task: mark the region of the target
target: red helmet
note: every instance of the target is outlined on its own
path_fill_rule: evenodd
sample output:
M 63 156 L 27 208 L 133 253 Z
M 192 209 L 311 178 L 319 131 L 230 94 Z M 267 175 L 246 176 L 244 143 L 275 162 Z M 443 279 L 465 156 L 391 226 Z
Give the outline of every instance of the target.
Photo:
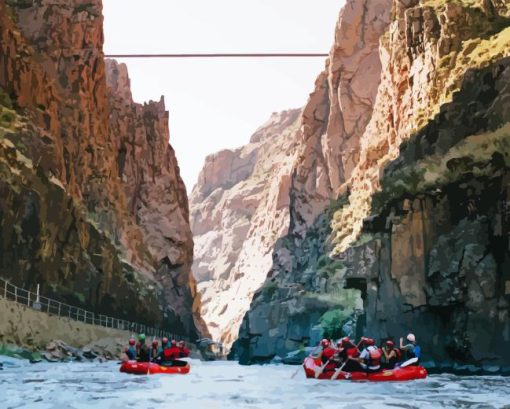
M 342 337 L 341 342 L 342 344 L 346 344 L 350 343 L 350 338 L 347 336 L 343 338 Z
M 129 340 L 129 345 L 133 346 L 136 345 L 136 340 L 132 338 Z
M 164 345 L 168 343 L 168 339 L 167 337 L 163 337 L 162 340 L 162 344 Z
M 375 340 L 371 338 L 365 338 L 364 341 L 365 345 L 370 346 L 376 345 L 375 344 Z
M 157 347 L 158 345 L 158 341 L 157 340 L 153 340 L 152 345 L 153 347 Z
M 391 340 L 387 340 L 386 343 L 386 345 L 390 347 L 394 347 L 394 342 Z
M 330 344 L 329 340 L 325 339 L 324 338 L 321 342 L 321 345 L 324 347 L 328 347 Z
M 172 346 L 176 346 L 177 344 L 176 340 L 172 340 L 171 343 Z

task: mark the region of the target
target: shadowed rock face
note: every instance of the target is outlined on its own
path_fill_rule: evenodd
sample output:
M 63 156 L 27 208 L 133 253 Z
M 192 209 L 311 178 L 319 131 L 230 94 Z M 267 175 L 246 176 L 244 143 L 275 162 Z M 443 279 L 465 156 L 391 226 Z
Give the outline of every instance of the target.
M 190 273 L 193 249 L 186 194 L 174 153 L 168 142 L 168 117 L 163 100 L 142 105 L 132 102 L 126 66 L 103 60 L 102 1 L 33 1 L 1 0 L 0 87 L 2 118 L 0 130 L 0 166 L 3 177 L 1 181 L 0 220 L 2 227 L 0 242 L 0 274 L 25 287 L 42 283 L 42 292 L 97 311 L 156 325 L 164 325 L 180 333 L 196 336 L 202 326 L 194 281 Z
M 341 123 L 349 114 L 332 112 L 326 122 L 324 113 L 334 105 L 337 94 L 328 92 L 328 75 L 322 74 L 303 116 L 303 123 L 312 123 L 304 129 L 303 150 L 296 163 L 292 180 L 289 235 L 275 247 L 273 266 L 261 291 L 257 293 L 241 328 L 235 352 L 246 363 L 268 360 L 317 339 L 314 329 L 319 313 L 332 308 L 335 304 L 294 307 L 311 292 L 320 296 L 335 294 L 328 285 L 335 283 L 357 290 L 363 299 L 364 314 L 357 319 L 357 333 L 382 338 L 404 336 L 411 331 L 417 334 L 429 365 L 460 372 L 498 371 L 509 365 L 510 357 L 505 347 L 510 339 L 508 266 L 509 261 L 508 184 L 510 141 L 508 101 L 508 66 L 510 31 L 508 4 L 500 1 L 395 1 L 385 4 L 388 11 L 393 7 L 391 21 L 379 31 L 373 45 L 382 67 L 366 112 L 366 119 L 352 150 L 345 150 L 345 131 L 331 132 L 332 116 Z M 338 28 L 350 10 L 365 4 L 358 0 L 346 3 Z M 355 44 L 369 44 L 359 30 L 354 30 Z M 337 42 L 349 34 L 337 28 Z M 337 199 L 324 211 L 328 198 Z M 338 158 L 330 167 L 327 156 Z M 324 265 L 332 272 L 324 278 Z

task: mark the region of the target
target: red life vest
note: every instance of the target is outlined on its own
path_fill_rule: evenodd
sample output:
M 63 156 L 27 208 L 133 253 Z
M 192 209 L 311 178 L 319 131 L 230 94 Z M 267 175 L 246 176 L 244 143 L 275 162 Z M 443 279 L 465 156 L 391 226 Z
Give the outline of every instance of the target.
M 380 366 L 382 355 L 382 351 L 378 348 L 374 346 L 367 349 L 369 354 L 368 363 L 369 366 L 372 367 Z
M 358 348 L 355 346 L 353 346 L 346 349 L 346 351 L 347 357 L 354 358 L 360 357 L 359 356 L 360 354 Z
M 327 360 L 331 359 L 335 354 L 336 352 L 336 350 L 332 348 L 328 347 L 323 350 L 323 357 Z
M 330 347 L 326 347 L 322 352 L 322 360 L 323 364 L 326 364 L 325 369 L 326 371 L 335 369 L 335 363 L 331 360 L 335 355 L 337 351 L 334 349 Z
M 189 357 L 190 352 L 189 349 L 185 348 L 179 348 L 179 357 L 183 358 L 185 357 Z
M 175 347 L 168 347 L 170 348 L 165 348 L 163 351 L 163 359 L 166 361 L 171 361 L 176 359 L 180 357 L 180 352 L 179 348 Z

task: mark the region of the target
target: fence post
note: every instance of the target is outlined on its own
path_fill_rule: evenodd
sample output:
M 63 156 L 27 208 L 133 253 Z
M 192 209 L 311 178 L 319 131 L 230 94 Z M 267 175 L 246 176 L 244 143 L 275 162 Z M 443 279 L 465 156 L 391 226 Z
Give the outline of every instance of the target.
M 50 306 L 51 300 L 47 298 L 48 303 L 47 304 L 47 312 L 49 315 L 50 311 Z
M 61 304 L 59 301 L 58 306 L 58 317 L 60 317 L 61 311 Z
M 4 298 L 7 298 L 7 281 L 5 281 L 4 284 Z
M 30 306 L 30 293 L 31 295 L 30 291 L 27 291 L 27 306 Z
M 18 287 L 14 286 L 14 292 L 15 298 L 15 302 L 17 302 L 17 288 Z

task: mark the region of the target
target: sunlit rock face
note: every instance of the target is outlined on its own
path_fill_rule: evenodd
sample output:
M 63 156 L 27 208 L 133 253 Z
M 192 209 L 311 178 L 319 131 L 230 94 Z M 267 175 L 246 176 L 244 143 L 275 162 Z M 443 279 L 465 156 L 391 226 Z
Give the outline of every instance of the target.
M 296 134 L 299 130 L 300 110 L 289 110 L 271 116 L 268 122 L 256 131 L 248 144 L 239 149 L 222 151 L 207 157 L 197 184 L 194 188 L 190 199 L 192 228 L 195 244 L 195 257 L 193 268 L 202 300 L 202 315 L 213 338 L 224 343 L 228 349 L 237 335 L 242 318 L 247 311 L 254 293 L 262 284 L 272 263 L 272 250 L 277 240 L 287 233 L 289 222 L 289 193 L 292 165 L 296 157 Z
M 101 1 L 32 1 L 2 0 L 0 4 L 0 107 L 2 114 L 0 133 L 1 198 L 0 203 L 1 240 L 0 245 L 1 275 L 26 288 L 41 284 L 43 293 L 96 311 L 155 325 L 164 325 L 175 331 L 195 337 L 203 327 L 198 315 L 200 307 L 190 270 L 193 250 L 186 195 L 174 153 L 168 142 L 168 117 L 163 100 L 142 105 L 133 102 L 126 67 L 113 61 L 104 62 Z
M 314 329 L 324 311 L 350 304 L 345 300 L 330 300 L 343 292 L 331 290 L 336 286 L 357 290 L 363 301 L 363 314 L 357 319 L 357 333 L 381 338 L 402 336 L 415 331 L 425 351 L 424 360 L 448 370 L 464 371 L 501 370 L 510 360 L 505 344 L 510 340 L 509 299 L 509 159 L 510 145 L 508 100 L 509 96 L 510 19 L 508 3 L 495 0 L 450 2 L 421 0 L 371 2 L 356 0 L 348 1 L 341 14 L 327 71 L 321 74 L 303 116 L 298 158 L 292 173 L 289 235 L 278 243 L 273 253 L 274 264 L 244 319 L 234 353 L 245 363 L 266 361 L 317 339 Z M 342 81 L 352 77 L 351 61 L 357 57 L 355 68 L 369 71 L 360 77 L 363 97 L 354 80 L 342 87 Z M 313 303 L 301 301 L 312 294 L 318 295 Z M 375 64 L 360 63 L 370 58 Z
M 274 247 L 272 265 L 266 282 L 255 297 L 249 312 L 245 317 L 234 353 L 244 363 L 264 361 L 314 342 L 323 335 L 318 323 L 329 313 L 343 318 L 350 327 L 356 326 L 356 311 L 361 310 L 361 298 L 357 292 L 343 290 L 343 283 L 346 270 L 343 264 L 332 260 L 327 256 L 332 250 L 331 233 L 331 220 L 334 210 L 345 201 L 346 183 L 351 177 L 360 157 L 360 141 L 372 115 L 374 104 L 381 78 L 380 39 L 390 23 L 391 0 L 375 1 L 348 1 L 340 14 L 335 33 L 333 46 L 324 72 L 317 77 L 314 90 L 302 113 L 300 132 L 297 136 L 298 154 L 291 174 L 289 234 Z

